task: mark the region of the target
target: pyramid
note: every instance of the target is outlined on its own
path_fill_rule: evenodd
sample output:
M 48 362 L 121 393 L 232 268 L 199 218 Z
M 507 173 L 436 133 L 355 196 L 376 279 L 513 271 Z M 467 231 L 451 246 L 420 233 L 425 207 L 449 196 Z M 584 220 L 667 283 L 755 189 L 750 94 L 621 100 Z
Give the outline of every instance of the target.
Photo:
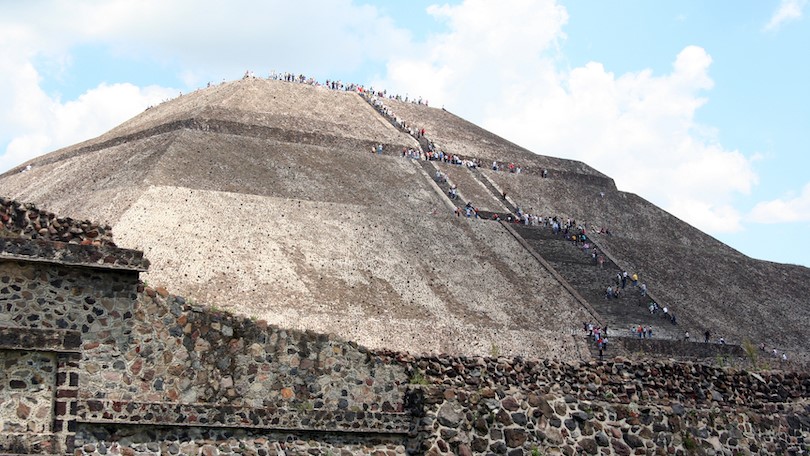
M 601 301 L 596 291 L 606 286 L 586 255 L 539 232 L 511 224 L 454 214 L 454 204 L 432 178 L 435 170 L 456 183 L 464 198 L 486 213 L 508 213 L 519 207 L 532 213 L 610 229 L 610 234 L 591 234 L 615 268 L 641 274 L 655 300 L 678 314 L 678 325 L 661 324 L 661 337 L 679 338 L 688 330 L 696 340 L 706 330 L 736 344 L 748 340 L 787 351 L 793 359 L 808 360 L 802 331 L 810 324 L 810 268 L 753 260 L 671 215 L 638 196 L 618 190 L 612 179 L 581 162 L 535 154 L 439 108 L 387 99 L 381 101 L 407 126 L 425 129 L 434 145 L 461 157 L 479 160 L 480 168 L 402 158 L 401 151 L 425 146 L 376 110 L 361 94 L 302 84 L 249 78 L 186 94 L 149 109 L 99 137 L 41 156 L 0 176 L 0 195 L 31 203 L 61 215 L 110 223 L 118 246 L 143 250 L 152 265 L 144 280 L 195 300 L 290 328 L 330 333 L 375 348 L 476 355 L 509 354 L 572 360 L 583 357 L 589 345 L 580 335 L 583 321 L 611 322 L 615 335 L 623 335 L 646 312 L 645 297 L 627 301 L 627 314 Z M 493 171 L 490 162 L 518 164 L 522 172 Z M 382 144 L 383 154 L 371 153 Z

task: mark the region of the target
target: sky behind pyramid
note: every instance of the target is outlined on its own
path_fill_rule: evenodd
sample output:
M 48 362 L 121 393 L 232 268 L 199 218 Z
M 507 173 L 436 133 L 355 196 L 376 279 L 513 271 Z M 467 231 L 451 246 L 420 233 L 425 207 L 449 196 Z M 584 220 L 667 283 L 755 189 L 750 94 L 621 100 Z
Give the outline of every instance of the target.
M 810 35 L 807 0 L 642 2 L 638 1 L 567 2 L 563 1 L 365 2 L 343 0 L 300 3 L 276 1 L 100 1 L 0 2 L 0 172 L 38 155 L 99 135 L 151 105 L 213 83 L 240 78 L 247 70 L 262 78 L 274 71 L 302 73 L 322 81 L 329 79 L 361 83 L 441 106 L 539 154 L 582 160 L 615 179 L 619 189 L 634 192 L 752 257 L 810 266 L 793 238 L 810 227 L 810 155 L 807 150 L 810 131 L 810 61 L 806 56 Z

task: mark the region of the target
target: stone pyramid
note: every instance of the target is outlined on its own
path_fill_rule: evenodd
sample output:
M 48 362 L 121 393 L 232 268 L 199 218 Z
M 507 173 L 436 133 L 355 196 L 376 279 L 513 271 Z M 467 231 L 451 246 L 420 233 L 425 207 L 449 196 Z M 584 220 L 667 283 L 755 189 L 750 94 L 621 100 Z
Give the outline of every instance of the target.
M 593 235 L 618 268 L 642 274 L 656 300 L 678 313 L 678 328 L 667 328 L 669 338 L 689 330 L 695 339 L 707 329 L 733 343 L 749 340 L 788 351 L 794 358 L 807 360 L 808 352 L 803 333 L 810 323 L 810 269 L 750 259 L 635 195 L 618 191 L 611 178 L 580 162 L 533 154 L 442 109 L 385 99 L 384 104 L 408 125 L 424 129 L 437 147 L 484 164 L 475 174 L 462 166 L 403 159 L 402 149 L 420 149 L 416 138 L 396 128 L 358 93 L 285 82 L 249 78 L 197 91 L 153 107 L 97 138 L 41 156 L 0 176 L 0 195 L 31 203 L 56 214 L 111 223 L 118 246 L 143 250 L 152 265 L 145 280 L 200 302 L 259 318 L 284 327 L 330 333 L 375 348 L 463 354 L 507 354 L 574 359 L 586 356 L 587 343 L 581 336 L 582 321 L 633 322 L 632 317 L 610 314 L 597 298 L 583 297 L 573 279 L 586 267 L 561 255 L 545 262 L 561 275 L 549 269 L 530 247 L 542 248 L 543 238 L 528 244 L 503 223 L 454 215 L 452 204 L 432 179 L 433 168 L 455 181 L 466 198 L 484 211 L 505 213 L 515 206 L 546 217 L 571 218 L 590 227 L 610 227 L 611 235 Z M 523 173 L 489 170 L 491 161 L 519 164 Z M 371 153 L 380 144 L 384 154 Z

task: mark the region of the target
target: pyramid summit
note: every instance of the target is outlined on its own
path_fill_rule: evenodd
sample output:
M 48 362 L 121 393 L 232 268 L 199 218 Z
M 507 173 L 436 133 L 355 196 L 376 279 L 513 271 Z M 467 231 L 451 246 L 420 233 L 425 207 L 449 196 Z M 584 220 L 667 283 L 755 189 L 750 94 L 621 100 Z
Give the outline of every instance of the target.
M 110 223 L 117 245 L 144 251 L 151 264 L 145 280 L 191 298 L 287 327 L 335 334 L 373 348 L 477 355 L 499 353 L 570 360 L 582 357 L 591 347 L 580 335 L 584 321 L 608 326 L 616 337 L 633 335 L 629 328 L 653 326 L 654 339 L 682 339 L 687 331 L 701 341 L 705 332 L 736 345 L 747 340 L 786 352 L 794 359 L 808 361 L 804 330 L 810 323 L 810 269 L 751 259 L 633 194 L 619 191 L 611 178 L 580 162 L 535 154 L 441 109 L 350 91 L 272 80 L 248 78 L 189 93 L 151 108 L 97 138 L 44 155 L 0 176 L 0 196 L 33 203 L 59 215 Z M 629 273 L 619 298 L 606 299 L 606 290 L 624 270 Z M 466 216 L 467 203 L 478 210 L 480 218 Z M 667 310 L 649 311 L 650 301 Z M 582 226 L 587 237 L 573 239 Z M 435 151 L 437 160 L 421 159 Z

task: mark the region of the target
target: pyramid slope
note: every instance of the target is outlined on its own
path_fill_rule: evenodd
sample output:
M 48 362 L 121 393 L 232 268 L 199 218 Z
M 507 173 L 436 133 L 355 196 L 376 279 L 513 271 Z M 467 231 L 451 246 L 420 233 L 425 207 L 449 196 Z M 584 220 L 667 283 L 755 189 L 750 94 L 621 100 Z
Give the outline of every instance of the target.
M 79 219 L 90 219 L 114 225 L 122 212 L 137 199 L 145 187 L 149 185 L 152 172 L 177 136 L 176 131 L 104 149 L 52 159 L 51 154 L 32 160 L 33 165 L 30 171 L 4 174 L 0 180 L 3 194 L 25 202 L 31 202 L 58 214 Z
M 371 107 L 357 93 L 329 90 L 322 87 L 252 78 L 226 83 L 178 97 L 148 110 L 99 137 L 100 141 L 131 134 L 180 119 L 191 118 L 213 119 L 257 126 L 270 126 L 290 131 L 311 132 L 366 141 L 415 145 L 414 141 L 379 118 Z
M 416 214 L 360 205 L 309 201 L 173 187 L 151 187 L 122 217 L 115 227 L 118 244 L 143 248 L 152 265 L 146 279 L 151 283 L 168 284 L 177 292 L 286 327 L 335 333 L 372 347 L 394 347 L 415 352 L 440 351 L 444 352 L 489 354 L 494 344 L 504 353 L 541 353 L 566 359 L 576 359 L 577 342 L 569 334 L 585 317 L 578 303 L 514 241 L 500 225 L 442 214 Z

